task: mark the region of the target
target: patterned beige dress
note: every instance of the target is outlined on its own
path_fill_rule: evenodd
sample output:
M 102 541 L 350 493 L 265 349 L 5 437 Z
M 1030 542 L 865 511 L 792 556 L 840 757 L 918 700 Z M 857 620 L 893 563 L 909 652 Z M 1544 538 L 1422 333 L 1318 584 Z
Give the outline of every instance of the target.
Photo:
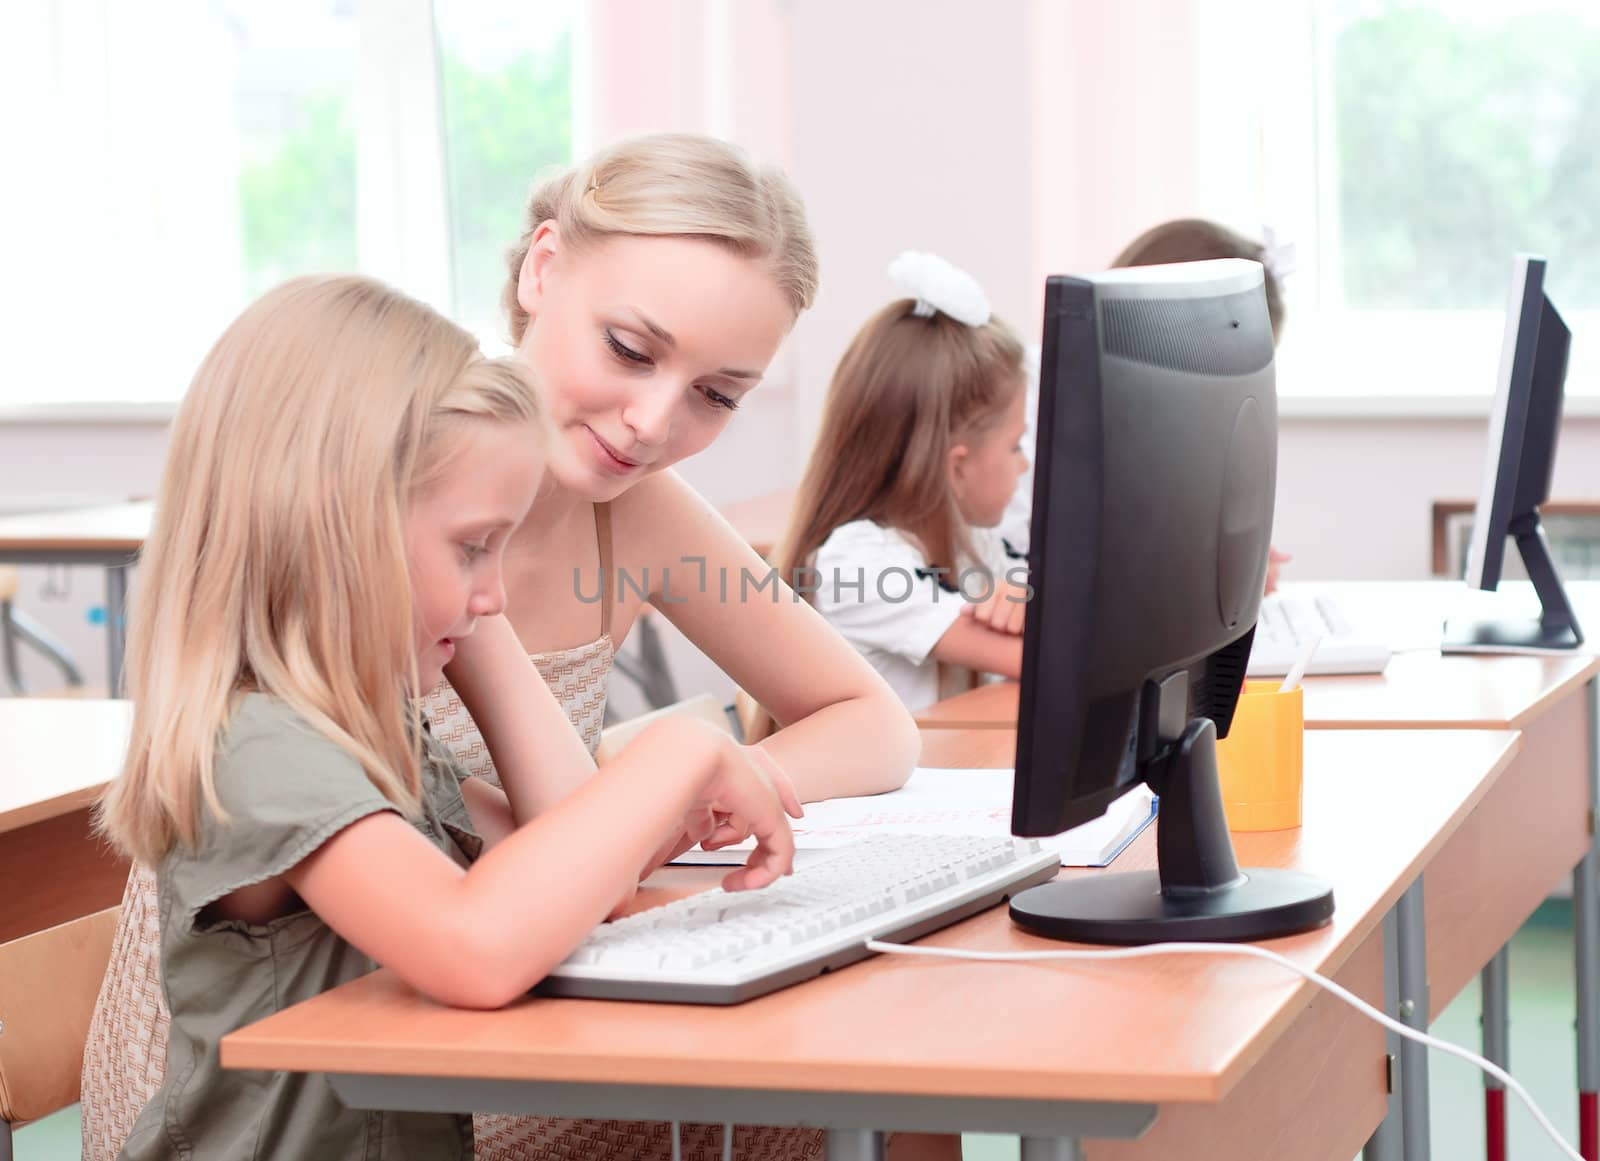
M 113 1161 L 142 1109 L 160 1087 L 165 1075 L 169 1014 L 161 986 L 156 878 L 153 871 L 136 863 L 127 884 L 108 971 L 98 996 L 86 1043 L 81 1096 L 83 1161 Z M 474 1116 L 475 1156 L 481 1161 L 670 1161 L 671 1133 L 668 1123 L 584 1120 L 487 1114 Z M 615 647 L 611 637 L 612 599 L 601 602 L 601 636 L 584 646 L 529 655 L 592 754 L 599 744 Z M 499 785 L 493 761 L 469 713 L 448 683 L 442 683 L 421 702 L 433 732 L 471 773 Z M 823 1157 L 824 1135 L 819 1130 L 742 1126 L 735 1127 L 735 1157 L 771 1161 Z M 679 1130 L 684 1161 L 718 1161 L 722 1156 L 723 1126 L 686 1123 Z M 611 538 L 608 506 L 594 506 L 602 577 L 611 577 Z

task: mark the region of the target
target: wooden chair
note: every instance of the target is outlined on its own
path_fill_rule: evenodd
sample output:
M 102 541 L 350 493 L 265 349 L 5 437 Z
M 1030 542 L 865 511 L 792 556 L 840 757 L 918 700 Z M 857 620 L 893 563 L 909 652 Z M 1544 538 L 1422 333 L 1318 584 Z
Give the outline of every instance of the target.
M 13 1161 L 12 1129 L 74 1104 L 78 1099 L 84 1047 L 90 1019 L 107 966 L 120 908 L 114 907 L 0 944 L 0 1161 Z
M 733 736 L 733 731 L 726 709 L 712 694 L 701 694 L 652 711 L 604 729 L 596 754 L 597 763 L 603 765 L 649 724 L 667 716 L 682 715 L 697 717 Z

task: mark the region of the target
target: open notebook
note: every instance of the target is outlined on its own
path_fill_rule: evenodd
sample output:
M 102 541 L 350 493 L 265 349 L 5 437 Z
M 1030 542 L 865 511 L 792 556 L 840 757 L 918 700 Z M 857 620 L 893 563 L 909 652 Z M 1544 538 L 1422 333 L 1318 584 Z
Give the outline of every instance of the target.
M 797 854 L 835 848 L 873 834 L 894 833 L 1000 835 L 1010 834 L 1013 773 L 1010 769 L 939 769 L 918 767 L 902 789 L 881 795 L 830 799 L 805 805 L 805 817 L 793 822 Z M 1155 818 L 1157 802 L 1148 788 L 1140 785 L 1117 800 L 1098 819 L 1041 842 L 1059 853 L 1063 866 L 1105 866 Z M 679 865 L 734 865 L 742 862 L 752 843 L 707 852 L 695 847 L 673 861 Z

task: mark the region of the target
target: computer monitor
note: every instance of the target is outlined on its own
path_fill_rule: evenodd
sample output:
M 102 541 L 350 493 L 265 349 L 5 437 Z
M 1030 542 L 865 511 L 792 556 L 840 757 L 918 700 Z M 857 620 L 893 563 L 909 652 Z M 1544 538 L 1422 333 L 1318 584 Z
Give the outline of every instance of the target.
M 1541 525 L 1539 506 L 1549 498 L 1571 333 L 1543 288 L 1547 263 L 1541 256 L 1519 255 L 1514 260 L 1496 393 L 1491 414 L 1486 462 L 1469 545 L 1466 576 L 1468 585 L 1486 591 L 1495 591 L 1501 576 L 1506 539 L 1513 536 L 1543 610 L 1539 619 L 1455 620 L 1446 625 L 1443 647 L 1446 652 L 1537 652 L 1574 650 L 1584 639 L 1561 584 Z
M 1017 836 L 1049 836 L 1098 816 L 1110 802 L 1142 780 L 1158 793 L 1158 871 L 1098 874 L 1040 885 L 1014 897 L 1010 914 L 1020 926 L 1048 936 L 1087 942 L 1138 943 L 1170 939 L 1256 939 L 1317 927 L 1333 913 L 1331 886 L 1307 873 L 1237 867 L 1218 789 L 1215 741 L 1227 732 L 1241 687 L 1264 585 L 1275 492 L 1277 427 L 1272 338 L 1259 263 L 1229 259 L 1117 270 L 1086 277 L 1052 277 L 1047 280 L 1030 553 L 1032 598 L 1025 624 L 1012 825 Z

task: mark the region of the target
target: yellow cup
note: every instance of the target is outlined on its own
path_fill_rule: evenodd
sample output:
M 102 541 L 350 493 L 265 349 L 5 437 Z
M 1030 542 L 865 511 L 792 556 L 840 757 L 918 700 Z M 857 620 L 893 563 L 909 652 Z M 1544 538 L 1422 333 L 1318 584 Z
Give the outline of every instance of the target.
M 1286 693 L 1279 691 L 1280 681 L 1247 681 L 1240 696 L 1228 737 L 1217 742 L 1217 756 L 1222 799 L 1230 831 L 1264 831 L 1293 828 L 1302 825 L 1304 716 L 1302 686 Z

